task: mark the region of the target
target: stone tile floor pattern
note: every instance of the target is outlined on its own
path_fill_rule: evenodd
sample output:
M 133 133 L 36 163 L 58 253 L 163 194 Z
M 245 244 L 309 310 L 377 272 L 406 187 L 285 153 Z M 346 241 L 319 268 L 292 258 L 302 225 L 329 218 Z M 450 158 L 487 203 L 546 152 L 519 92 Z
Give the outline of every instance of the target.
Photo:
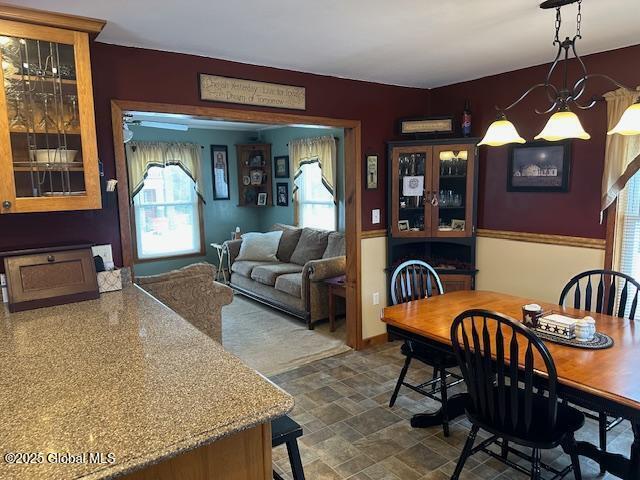
M 388 408 L 388 402 L 403 362 L 399 341 L 357 352 L 351 352 L 317 361 L 271 378 L 276 383 L 295 397 L 296 405 L 291 415 L 304 428 L 304 434 L 298 441 L 307 480 L 444 480 L 450 478 L 470 427 L 465 417 L 451 423 L 451 437 L 445 438 L 440 427 L 412 429 L 408 421 L 413 414 L 436 410 L 440 404 L 403 387 L 393 408 Z M 461 476 L 461 480 L 529 478 L 481 452 L 469 458 Z M 633 438 L 628 422 L 624 422 L 609 433 L 609 450 L 627 455 Z M 285 445 L 273 450 L 274 469 L 286 479 L 292 479 Z M 543 452 L 543 461 L 556 467 L 563 467 L 570 463 L 568 457 L 559 449 Z M 416 361 L 412 363 L 407 380 L 418 383 L 431 376 L 431 369 Z M 617 478 L 610 475 L 599 476 L 597 465 L 589 459 L 581 457 L 583 478 Z M 576 437 L 597 443 L 597 424 L 589 420 Z M 574 478 L 571 473 L 566 478 Z

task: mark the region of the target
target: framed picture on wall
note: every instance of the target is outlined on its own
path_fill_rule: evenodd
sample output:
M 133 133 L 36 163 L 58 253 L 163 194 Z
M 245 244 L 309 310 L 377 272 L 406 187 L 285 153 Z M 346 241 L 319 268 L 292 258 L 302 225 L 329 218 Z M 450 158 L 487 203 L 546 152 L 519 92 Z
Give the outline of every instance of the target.
M 507 191 L 514 192 L 568 192 L 569 186 L 572 141 L 568 140 L 561 142 L 550 142 L 544 141 L 510 146 L 509 153 L 507 179 Z
M 373 190 L 378 188 L 378 155 L 367 155 L 366 160 L 366 190 Z
M 228 157 L 228 149 L 226 145 L 211 145 L 211 162 L 212 166 L 213 200 L 230 200 L 229 178 Z
M 267 200 L 267 194 L 266 192 L 262 192 L 257 194 L 257 205 L 260 206 L 266 206 Z
M 289 205 L 288 198 L 288 193 L 289 187 L 288 183 L 283 182 L 279 182 L 276 184 L 277 202 L 277 206 L 285 206 L 285 207 Z
M 275 170 L 275 178 L 289 178 L 289 156 L 274 156 Z

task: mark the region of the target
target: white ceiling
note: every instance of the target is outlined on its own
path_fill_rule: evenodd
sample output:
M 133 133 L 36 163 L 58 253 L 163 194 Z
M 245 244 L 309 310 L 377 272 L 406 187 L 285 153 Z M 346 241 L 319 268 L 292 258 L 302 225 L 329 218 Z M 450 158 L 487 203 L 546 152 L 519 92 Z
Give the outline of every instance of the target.
M 7 3 L 104 19 L 109 22 L 98 38 L 101 42 L 194 54 L 248 63 L 390 84 L 421 87 L 434 87 L 548 62 L 555 53 L 551 44 L 555 11 L 541 11 L 536 0 L 176 0 L 5 0 Z M 583 0 L 583 40 L 578 44 L 582 55 L 640 43 L 640 17 L 638 0 Z M 563 8 L 565 22 L 564 35 L 574 35 L 576 5 Z

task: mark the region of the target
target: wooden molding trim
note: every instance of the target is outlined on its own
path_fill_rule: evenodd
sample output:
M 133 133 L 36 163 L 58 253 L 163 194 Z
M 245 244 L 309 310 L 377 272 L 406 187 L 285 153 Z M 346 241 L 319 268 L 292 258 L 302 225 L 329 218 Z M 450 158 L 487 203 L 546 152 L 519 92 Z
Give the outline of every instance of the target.
M 606 244 L 606 240 L 602 239 L 546 234 L 493 230 L 487 229 L 477 229 L 477 235 L 481 237 L 494 238 L 508 240 L 557 245 L 596 249 L 601 250 L 605 250 Z
M 363 348 L 367 348 L 383 344 L 389 342 L 388 334 L 387 333 L 383 333 L 383 334 L 378 335 L 364 339 L 362 340 L 362 344 Z
M 287 125 L 292 124 L 309 124 L 344 128 L 345 184 L 345 210 L 347 265 L 346 269 L 347 281 L 345 285 L 347 294 L 347 345 L 358 350 L 363 348 L 361 298 L 361 191 L 362 172 L 361 163 L 361 122 L 357 120 L 340 119 L 305 115 L 304 113 L 294 114 L 265 111 L 191 105 L 178 105 L 113 99 L 111 103 L 112 122 L 119 208 L 121 245 L 124 266 L 133 266 L 133 254 L 132 235 L 130 219 L 128 185 L 125 151 L 122 135 L 123 121 L 122 114 L 129 110 L 140 111 L 192 115 L 213 119 Z
M 385 229 L 377 229 L 379 230 L 375 230 L 363 231 L 361 233 L 361 239 L 377 238 L 382 237 L 386 237 L 387 235 L 387 230 Z
M 100 33 L 106 24 L 105 20 L 91 18 L 59 13 L 45 11 L 36 9 L 12 6 L 0 3 L 0 19 L 15 21 L 26 23 L 42 25 L 95 34 Z

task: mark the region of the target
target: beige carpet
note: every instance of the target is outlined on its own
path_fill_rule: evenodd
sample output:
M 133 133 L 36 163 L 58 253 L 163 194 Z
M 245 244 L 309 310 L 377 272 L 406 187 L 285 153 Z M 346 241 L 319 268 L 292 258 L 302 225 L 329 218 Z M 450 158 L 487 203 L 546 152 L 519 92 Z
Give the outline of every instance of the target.
M 233 302 L 222 309 L 223 326 L 222 330 L 223 346 L 250 366 L 266 376 L 274 375 L 320 359 L 336 355 L 351 349 L 345 345 L 346 334 L 344 318 L 338 317 L 336 332 L 330 333 L 328 320 L 317 324 L 314 330 L 308 330 L 305 324 L 300 320 L 240 295 L 236 294 Z

